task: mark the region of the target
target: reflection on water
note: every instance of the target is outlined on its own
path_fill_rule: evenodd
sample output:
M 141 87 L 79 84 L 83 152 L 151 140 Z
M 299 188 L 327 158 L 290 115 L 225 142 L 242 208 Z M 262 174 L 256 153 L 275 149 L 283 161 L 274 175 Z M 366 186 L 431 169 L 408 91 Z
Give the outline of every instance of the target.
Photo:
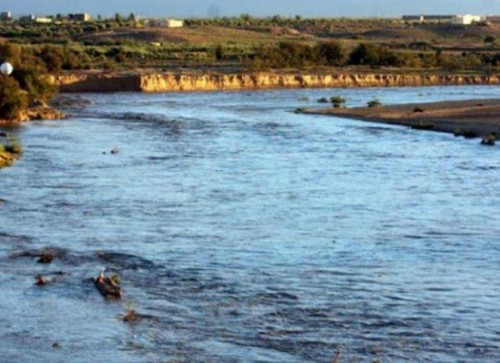
M 296 115 L 289 110 L 314 105 L 317 98 L 342 93 L 352 107 L 377 96 L 383 104 L 495 96 L 495 87 L 438 87 L 422 89 L 313 90 L 145 95 L 141 94 L 87 95 L 93 102 L 80 109 L 70 110 L 71 118 L 65 121 L 33 123 L 13 130 L 23 141 L 26 155 L 14 166 L 0 171 L 0 251 L 0 279 L 2 283 L 0 349 L 3 361 L 63 361 L 70 355 L 72 362 L 331 362 L 339 351 L 342 361 L 445 362 L 468 361 L 495 362 L 500 361 L 500 288 L 497 277 L 500 271 L 499 148 L 481 148 L 476 140 L 461 140 L 449 135 L 333 118 Z M 104 301 L 89 280 L 103 268 L 120 275 L 125 295 L 121 301 Z M 129 325 L 120 319 L 130 309 L 137 309 L 143 320 Z M 56 258 L 48 266 L 35 261 L 43 249 L 49 249 Z M 52 282 L 42 287 L 33 285 L 35 275 L 44 274 Z

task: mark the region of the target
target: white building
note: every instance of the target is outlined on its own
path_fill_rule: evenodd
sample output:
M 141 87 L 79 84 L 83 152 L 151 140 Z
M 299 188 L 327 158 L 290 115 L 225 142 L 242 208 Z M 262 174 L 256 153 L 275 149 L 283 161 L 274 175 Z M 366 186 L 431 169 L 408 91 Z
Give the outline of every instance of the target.
M 467 14 L 465 15 L 404 15 L 402 18 L 403 21 L 410 23 L 449 24 L 466 25 L 471 25 L 472 23 L 485 21 L 487 18 L 480 16 Z
M 183 27 L 184 23 L 183 20 L 171 19 L 167 19 L 166 22 L 166 27 L 170 28 L 174 28 Z
M 184 26 L 184 22 L 183 20 L 171 19 L 150 19 L 147 21 L 147 25 L 153 27 L 158 27 L 175 28 L 179 28 Z
M 451 21 L 452 24 L 466 25 L 470 25 L 475 22 L 480 22 L 485 20 L 485 18 L 480 16 L 474 15 L 467 14 L 463 15 L 455 15 Z
M 52 18 L 44 17 L 36 17 L 35 20 L 36 23 L 43 24 L 48 24 L 53 22 L 53 20 Z

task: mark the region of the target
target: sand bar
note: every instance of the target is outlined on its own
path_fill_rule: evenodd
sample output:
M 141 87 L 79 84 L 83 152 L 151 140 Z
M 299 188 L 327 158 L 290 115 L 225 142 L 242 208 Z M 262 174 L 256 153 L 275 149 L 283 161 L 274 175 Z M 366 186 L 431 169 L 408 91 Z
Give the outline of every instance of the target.
M 302 113 L 328 115 L 352 119 L 408 126 L 415 128 L 441 132 L 454 133 L 460 130 L 475 134 L 479 137 L 493 133 L 500 134 L 500 99 L 488 99 L 486 100 L 474 100 L 446 101 L 430 103 L 418 103 L 372 107 L 313 109 L 305 109 Z

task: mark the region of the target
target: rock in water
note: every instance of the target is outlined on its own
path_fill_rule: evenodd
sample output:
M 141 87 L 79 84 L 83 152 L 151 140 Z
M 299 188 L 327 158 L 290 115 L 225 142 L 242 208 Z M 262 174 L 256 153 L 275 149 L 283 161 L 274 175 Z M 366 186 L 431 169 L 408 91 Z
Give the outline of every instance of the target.
M 108 299 L 117 299 L 121 298 L 121 287 L 111 278 L 101 274 L 94 278 L 94 283 L 96 287 L 103 296 Z

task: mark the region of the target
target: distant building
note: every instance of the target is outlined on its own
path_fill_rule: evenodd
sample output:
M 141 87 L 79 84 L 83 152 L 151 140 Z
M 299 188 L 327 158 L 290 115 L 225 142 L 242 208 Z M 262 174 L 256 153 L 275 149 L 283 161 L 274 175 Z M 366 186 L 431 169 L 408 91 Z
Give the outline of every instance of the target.
M 166 23 L 166 27 L 170 28 L 174 28 L 183 27 L 184 25 L 184 21 L 182 20 L 171 19 L 167 19 Z
M 48 24 L 53 22 L 53 19 L 48 17 L 35 17 L 35 23 L 42 24 Z
M 82 22 L 90 21 L 92 18 L 90 14 L 86 13 L 76 13 L 74 14 L 68 14 L 68 19 L 73 21 Z
M 403 21 L 415 23 L 415 22 L 422 23 L 424 22 L 424 16 L 422 15 L 406 15 L 402 17 L 402 19 Z
M 402 18 L 403 21 L 415 23 L 450 23 L 452 20 L 454 16 L 452 15 L 404 15 Z
M 36 19 L 36 16 L 32 14 L 28 15 L 22 16 L 18 20 L 22 23 L 34 23 Z
M 478 23 L 483 21 L 487 18 L 479 16 L 467 14 L 465 15 L 458 15 L 454 16 L 451 22 L 453 24 L 467 25 L 471 25 L 473 23 Z
M 475 22 L 480 22 L 485 20 L 485 18 L 480 16 L 472 15 L 466 14 L 468 15 L 406 15 L 402 17 L 402 20 L 407 22 L 414 23 L 435 23 L 452 24 L 469 25 Z
M 177 28 L 179 28 L 184 26 L 184 22 L 183 20 L 171 19 L 148 19 L 146 23 L 148 26 L 153 27 Z
M 19 18 L 19 21 L 22 23 L 33 23 L 44 24 L 48 24 L 53 22 L 53 19 L 49 17 L 38 17 L 32 14 L 24 16 L 23 16 Z
M 13 19 L 12 16 L 11 12 L 1 12 L 0 15 L 0 21 L 11 21 Z

